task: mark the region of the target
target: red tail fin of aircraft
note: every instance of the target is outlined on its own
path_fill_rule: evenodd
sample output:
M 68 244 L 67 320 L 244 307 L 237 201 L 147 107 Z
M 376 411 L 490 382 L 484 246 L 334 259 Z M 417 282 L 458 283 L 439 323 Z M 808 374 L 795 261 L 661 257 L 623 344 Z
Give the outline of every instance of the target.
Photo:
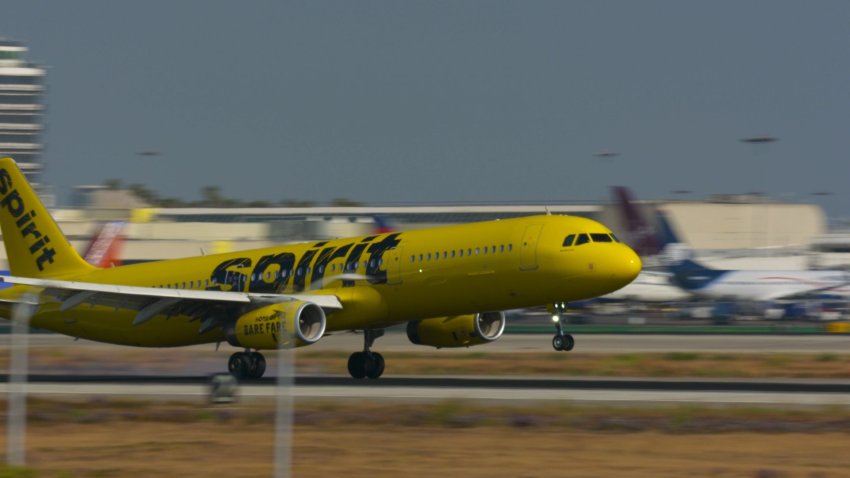
M 116 221 L 112 221 L 104 224 L 100 230 L 93 238 L 89 244 L 83 255 L 86 261 L 95 266 L 105 268 L 113 267 L 121 265 L 121 249 L 124 241 L 123 232 L 126 226 L 126 222 Z

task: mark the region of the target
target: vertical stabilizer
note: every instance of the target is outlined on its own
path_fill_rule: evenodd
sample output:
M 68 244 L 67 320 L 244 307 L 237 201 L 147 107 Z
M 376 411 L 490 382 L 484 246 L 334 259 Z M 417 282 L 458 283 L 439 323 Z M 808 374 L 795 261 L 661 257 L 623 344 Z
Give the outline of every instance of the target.
M 628 241 L 631 247 L 642 257 L 652 256 L 658 254 L 662 248 L 658 241 L 655 228 L 646 221 L 643 215 L 635 204 L 632 193 L 628 188 L 621 186 L 616 186 L 611 188 L 621 216 L 621 220 L 625 223 L 628 234 Z
M 0 163 L 0 226 L 7 255 L 11 274 L 26 277 L 42 277 L 59 276 L 89 271 L 94 267 L 85 262 L 67 240 L 20 171 L 12 158 L 1 158 Z

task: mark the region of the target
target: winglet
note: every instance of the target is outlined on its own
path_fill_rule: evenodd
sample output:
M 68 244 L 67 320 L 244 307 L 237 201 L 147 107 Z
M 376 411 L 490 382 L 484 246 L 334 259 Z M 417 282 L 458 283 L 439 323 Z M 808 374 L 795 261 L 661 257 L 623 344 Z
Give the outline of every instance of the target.
M 8 157 L 0 159 L 0 224 L 11 273 L 18 276 L 33 277 L 51 277 L 83 272 L 93 269 L 91 265 L 85 262 L 67 240 L 62 232 L 47 211 L 17 166 L 14 160 Z

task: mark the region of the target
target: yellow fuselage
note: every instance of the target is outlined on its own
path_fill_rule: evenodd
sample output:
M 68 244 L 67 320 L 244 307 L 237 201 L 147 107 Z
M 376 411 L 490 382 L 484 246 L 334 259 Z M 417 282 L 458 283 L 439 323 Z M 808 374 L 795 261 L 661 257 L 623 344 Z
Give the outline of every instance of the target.
M 590 242 L 582 245 L 564 247 L 564 239 L 571 234 L 610 234 L 609 230 L 597 222 L 577 217 L 547 215 L 301 244 L 95 270 L 61 279 L 119 285 L 296 294 L 330 294 L 339 297 L 343 309 L 328 312 L 327 332 L 379 328 L 417 319 L 535 306 L 584 299 L 612 292 L 631 282 L 641 269 L 640 258 L 629 248 L 620 242 Z M 190 321 L 188 316 L 158 316 L 140 325 L 131 325 L 137 311 L 115 307 L 80 305 L 61 312 L 59 302 L 44 301 L 32 319 L 32 325 L 72 336 L 105 342 L 140 346 L 163 347 L 225 341 L 224 335 L 219 327 L 199 335 L 199 321 Z M 5 297 L 20 296 L 20 285 L 0 292 Z

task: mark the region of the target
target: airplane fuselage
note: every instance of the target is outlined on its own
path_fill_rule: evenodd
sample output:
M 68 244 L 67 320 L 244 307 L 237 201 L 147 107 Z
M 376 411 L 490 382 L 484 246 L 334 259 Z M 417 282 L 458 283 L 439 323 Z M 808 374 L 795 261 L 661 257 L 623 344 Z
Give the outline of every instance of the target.
M 60 279 L 96 283 L 176 289 L 298 294 L 328 294 L 338 297 L 344 308 L 328 313 L 327 332 L 383 327 L 416 319 L 509 309 L 585 299 L 616 290 L 631 280 L 640 269 L 640 260 L 626 245 L 616 242 L 592 243 L 577 247 L 562 247 L 565 236 L 582 232 L 610 234 L 608 228 L 588 219 L 564 216 L 536 216 L 514 219 L 317 242 L 93 270 L 82 275 L 65 276 Z M 217 328 L 199 334 L 199 322 L 187 316 L 160 314 L 142 324 L 133 325 L 136 310 L 83 303 L 63 312 L 60 302 L 46 300 L 31 320 L 33 325 L 72 336 L 118 344 L 160 347 L 225 341 L 222 330 Z M 8 297 L 19 295 L 18 286 L 1 292 Z M 241 313 L 236 305 L 221 312 L 237 316 Z

